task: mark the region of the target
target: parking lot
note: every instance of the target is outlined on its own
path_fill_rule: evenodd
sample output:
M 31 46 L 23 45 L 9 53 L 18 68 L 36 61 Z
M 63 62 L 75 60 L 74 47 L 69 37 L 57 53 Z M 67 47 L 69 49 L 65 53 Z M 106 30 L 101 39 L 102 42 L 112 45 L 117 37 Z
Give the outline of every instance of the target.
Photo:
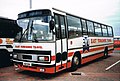
M 107 70 L 106 69 L 116 62 L 120 60 L 120 52 L 115 52 L 114 50 L 114 53 L 110 54 L 108 58 L 105 59 L 101 58 L 97 60 L 91 62 L 83 65 L 75 71 L 73 72 L 68 71 L 70 70 L 65 70 L 61 72 L 54 74 L 46 74 L 33 72 L 27 71 L 21 71 L 17 72 L 15 71 L 13 66 L 5 67 L 0 68 L 0 81 L 37 81 L 35 80 L 40 81 L 49 81 L 47 80 L 52 81 L 120 81 L 120 62 L 115 65 Z

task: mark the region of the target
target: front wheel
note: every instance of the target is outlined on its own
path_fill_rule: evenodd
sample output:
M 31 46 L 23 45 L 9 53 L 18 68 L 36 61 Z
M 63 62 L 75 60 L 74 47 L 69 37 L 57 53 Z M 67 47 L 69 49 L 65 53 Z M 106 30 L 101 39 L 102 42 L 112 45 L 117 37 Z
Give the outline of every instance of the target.
M 77 69 L 80 64 L 80 57 L 78 55 L 74 55 L 72 60 L 72 64 L 71 69 L 73 71 L 77 70 Z

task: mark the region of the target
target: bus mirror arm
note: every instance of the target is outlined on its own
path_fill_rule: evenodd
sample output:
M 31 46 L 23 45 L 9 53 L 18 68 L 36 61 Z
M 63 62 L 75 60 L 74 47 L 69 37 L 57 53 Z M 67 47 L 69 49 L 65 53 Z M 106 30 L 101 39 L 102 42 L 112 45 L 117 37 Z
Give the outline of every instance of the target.
M 50 34 L 52 31 L 53 35 L 55 35 L 55 32 L 52 30 L 50 30 Z
M 52 19 L 49 23 L 50 30 L 52 30 L 52 32 L 55 26 L 55 23 Z

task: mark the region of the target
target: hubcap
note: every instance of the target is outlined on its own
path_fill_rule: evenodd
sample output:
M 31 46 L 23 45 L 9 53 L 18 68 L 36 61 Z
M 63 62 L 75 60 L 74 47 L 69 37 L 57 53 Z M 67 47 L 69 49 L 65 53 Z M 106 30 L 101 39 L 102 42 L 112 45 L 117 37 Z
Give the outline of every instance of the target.
M 74 62 L 77 66 L 79 63 L 79 59 L 76 55 L 74 58 Z

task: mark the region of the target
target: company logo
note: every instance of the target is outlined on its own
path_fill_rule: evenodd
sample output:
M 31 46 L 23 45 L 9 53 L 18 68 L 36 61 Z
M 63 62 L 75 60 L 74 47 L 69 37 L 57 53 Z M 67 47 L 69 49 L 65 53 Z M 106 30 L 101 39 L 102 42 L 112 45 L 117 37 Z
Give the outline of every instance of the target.
M 89 42 L 87 41 L 89 41 L 88 37 L 84 37 L 83 42 L 83 53 L 88 52 L 89 52 Z
M 11 40 L 8 38 L 6 38 L 6 43 L 9 44 L 13 44 L 13 40 Z

